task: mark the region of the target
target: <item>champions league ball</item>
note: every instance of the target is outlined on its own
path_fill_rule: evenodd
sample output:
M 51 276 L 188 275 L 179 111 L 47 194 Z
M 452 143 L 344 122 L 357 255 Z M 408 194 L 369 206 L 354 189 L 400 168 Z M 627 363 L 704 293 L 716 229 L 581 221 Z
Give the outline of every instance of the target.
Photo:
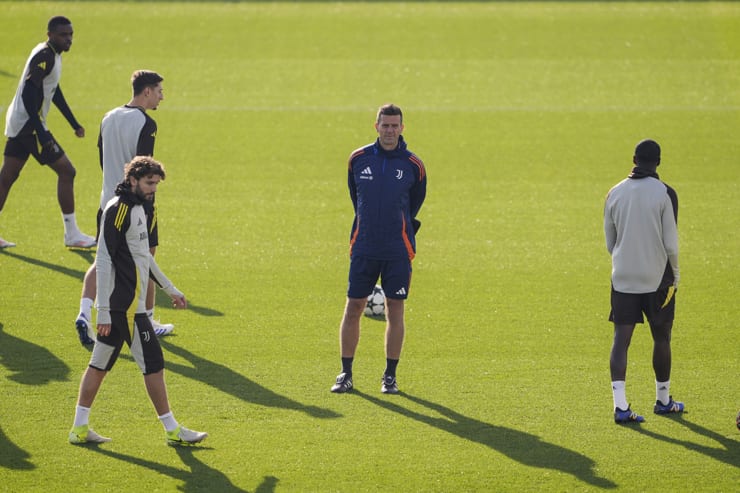
M 373 291 L 368 297 L 366 306 L 364 310 L 364 314 L 369 317 L 378 318 L 385 316 L 385 296 L 382 287 L 376 284 Z

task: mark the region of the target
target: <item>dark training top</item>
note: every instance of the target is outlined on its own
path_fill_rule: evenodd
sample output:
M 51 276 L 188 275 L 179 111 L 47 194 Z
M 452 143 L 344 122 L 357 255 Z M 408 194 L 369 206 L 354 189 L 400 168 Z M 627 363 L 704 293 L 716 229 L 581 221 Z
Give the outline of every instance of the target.
M 425 199 L 427 179 L 424 165 L 420 158 L 407 149 L 404 139 L 401 135 L 396 149 L 389 151 L 384 150 L 378 141 L 354 151 L 349 158 L 348 179 L 348 186 L 355 213 L 350 240 L 350 254 L 380 260 L 392 260 L 408 257 L 411 261 L 416 253 L 415 234 L 419 224 L 416 217 Z

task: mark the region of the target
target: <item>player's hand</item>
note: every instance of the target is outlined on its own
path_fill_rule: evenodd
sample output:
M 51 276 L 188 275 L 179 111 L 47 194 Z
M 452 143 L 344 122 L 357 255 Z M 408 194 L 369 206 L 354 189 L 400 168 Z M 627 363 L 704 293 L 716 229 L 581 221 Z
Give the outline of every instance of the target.
M 187 301 L 184 295 L 174 295 L 176 296 L 172 296 L 172 303 L 174 308 L 179 309 L 183 309 L 187 308 Z
M 53 148 L 56 143 L 52 136 L 50 132 L 46 131 L 38 134 L 38 138 L 40 145 L 41 143 L 42 150 L 48 151 L 53 149 Z
M 59 152 L 59 147 L 56 141 L 52 139 L 50 139 L 42 144 L 42 153 L 46 152 L 47 153 L 51 153 L 55 154 Z
M 85 135 L 85 131 L 84 127 L 77 127 L 79 128 L 75 129 L 75 135 L 79 138 L 83 138 Z
M 102 336 L 107 336 L 110 334 L 111 330 L 111 324 L 97 324 L 97 333 Z

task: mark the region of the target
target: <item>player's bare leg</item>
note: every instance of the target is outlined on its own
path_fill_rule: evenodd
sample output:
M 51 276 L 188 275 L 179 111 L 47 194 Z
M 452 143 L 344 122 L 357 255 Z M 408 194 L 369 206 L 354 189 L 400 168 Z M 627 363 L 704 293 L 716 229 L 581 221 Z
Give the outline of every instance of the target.
M 17 179 L 27 160 L 24 160 L 9 156 L 4 156 L 2 167 L 0 170 L 0 213 L 3 208 L 10 190 Z M 15 246 L 15 243 L 0 238 L 0 248 L 6 248 Z
M 94 262 L 86 272 L 84 277 L 80 301 L 80 310 L 75 321 L 75 327 L 80 341 L 83 346 L 90 346 L 96 341 L 91 337 L 92 317 L 92 309 L 96 293 L 96 263 Z
M 387 358 L 399 360 L 401 354 L 405 333 L 404 310 L 404 299 L 396 299 L 386 298 L 386 311 L 387 321 L 385 337 L 385 353 Z
M 145 375 L 144 378 L 146 389 L 152 403 L 159 417 L 170 412 L 166 386 L 164 378 L 164 370 L 159 370 L 161 371 L 151 374 Z
M 63 214 L 71 214 L 75 212 L 74 191 L 74 179 L 76 175 L 76 170 L 66 155 L 64 155 L 53 163 L 48 166 L 57 173 L 57 197 L 60 208 Z
M 342 357 L 354 357 L 359 342 L 360 334 L 360 321 L 366 302 L 366 298 L 347 298 L 343 318 L 340 327 L 340 348 Z
M 83 375 L 80 386 L 78 400 L 78 405 L 83 407 L 90 408 L 93 403 L 105 376 L 107 375 L 107 372 L 92 367 L 88 367 Z
M 670 378 L 672 357 L 671 352 L 671 343 L 672 321 L 666 324 L 657 326 L 650 325 L 652 336 L 654 341 L 653 356 L 652 361 L 655 374 L 656 380 L 661 382 L 668 381 Z
M 396 370 L 400 357 L 405 334 L 404 311 L 404 299 L 398 299 L 386 298 L 386 313 L 387 321 L 385 339 L 386 367 L 382 379 L 381 392 L 387 394 L 397 394 L 399 391 L 396 379 Z
M 48 166 L 57 173 L 57 198 L 63 217 L 65 233 L 65 245 L 69 247 L 78 248 L 90 248 L 95 246 L 96 242 L 95 238 L 85 234 L 80 231 L 77 225 L 75 215 L 74 182 L 76 171 L 66 154 Z
M 335 384 L 331 387 L 331 391 L 335 393 L 345 393 L 353 388 L 352 371 L 352 366 L 355 353 L 359 343 L 360 331 L 360 320 L 364 309 L 367 302 L 366 298 L 348 298 L 346 304 L 339 332 L 341 358 L 342 360 L 342 372 L 337 377 Z

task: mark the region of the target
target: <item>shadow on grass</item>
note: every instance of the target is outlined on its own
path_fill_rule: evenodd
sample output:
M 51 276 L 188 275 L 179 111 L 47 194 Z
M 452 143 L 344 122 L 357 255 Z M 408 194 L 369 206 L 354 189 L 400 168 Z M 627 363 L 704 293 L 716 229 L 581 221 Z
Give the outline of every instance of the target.
M 175 450 L 182 461 L 191 471 L 187 471 L 141 458 L 108 450 L 96 445 L 88 445 L 87 448 L 103 455 L 131 464 L 149 469 L 159 474 L 167 476 L 175 480 L 181 481 L 185 484 L 178 486 L 178 491 L 189 492 L 211 491 L 218 492 L 242 492 L 247 493 L 247 491 L 234 485 L 228 477 L 216 469 L 210 467 L 195 457 L 195 453 L 202 453 L 210 449 L 202 447 L 176 447 Z M 279 479 L 272 476 L 265 476 L 254 493 L 273 493 Z
M 484 445 L 522 464 L 533 467 L 556 470 L 570 475 L 590 485 L 604 489 L 613 489 L 618 486 L 608 479 L 597 476 L 593 470 L 595 462 L 584 455 L 557 445 L 542 441 L 539 437 L 522 431 L 487 423 L 465 416 L 439 404 L 403 393 L 398 396 L 420 405 L 443 416 L 435 417 L 413 411 L 395 403 L 365 394 L 355 389 L 352 393 L 381 407 L 464 439 Z
M 73 277 L 81 282 L 83 279 L 86 271 L 81 271 L 56 264 L 54 264 L 41 260 L 18 254 L 12 252 L 7 249 L 0 249 L 0 254 L 20 260 L 29 264 L 41 267 Z M 94 251 L 86 250 L 69 250 L 85 258 L 91 265 L 95 255 Z
M 45 348 L 8 334 L 4 332 L 4 325 L 0 322 L 0 365 L 4 366 L 10 374 L 8 379 L 23 385 L 45 385 L 52 381 L 67 381 L 70 370 L 66 364 Z M 0 467 L 19 470 L 28 470 L 35 469 L 35 465 L 29 461 L 30 454 L 17 446 L 6 436 L 0 427 Z M 1 398 L 10 398 L 9 394 L 0 397 Z
M 16 470 L 33 470 L 36 466 L 28 460 L 31 456 L 30 454 L 13 443 L 5 434 L 0 426 L 0 468 L 4 468 Z
M 168 351 L 183 358 L 191 363 L 192 367 L 168 361 L 165 366 L 167 371 L 174 372 L 191 379 L 205 383 L 223 392 L 238 398 L 244 401 L 268 407 L 273 407 L 304 412 L 312 417 L 324 419 L 337 418 L 341 416 L 330 409 L 323 408 L 316 406 L 306 405 L 276 393 L 269 389 L 220 364 L 210 361 L 171 343 L 164 339 L 160 339 L 161 346 Z
M 661 416 L 662 419 L 670 419 L 686 427 L 693 432 L 704 437 L 712 440 L 720 444 L 723 448 L 717 448 L 703 445 L 689 441 L 677 439 L 673 437 L 659 434 L 655 432 L 639 426 L 630 428 L 644 435 L 670 444 L 682 446 L 687 449 L 693 451 L 706 455 L 708 457 L 735 467 L 740 467 L 740 442 L 723 436 L 698 424 L 685 420 L 683 414 Z M 734 428 L 734 422 L 730 417 L 727 422 Z
M 45 348 L 4 332 L 4 326 L 0 322 L 0 365 L 4 366 L 11 374 L 8 379 L 24 385 L 44 385 L 54 381 L 68 381 L 70 369 L 65 363 Z

